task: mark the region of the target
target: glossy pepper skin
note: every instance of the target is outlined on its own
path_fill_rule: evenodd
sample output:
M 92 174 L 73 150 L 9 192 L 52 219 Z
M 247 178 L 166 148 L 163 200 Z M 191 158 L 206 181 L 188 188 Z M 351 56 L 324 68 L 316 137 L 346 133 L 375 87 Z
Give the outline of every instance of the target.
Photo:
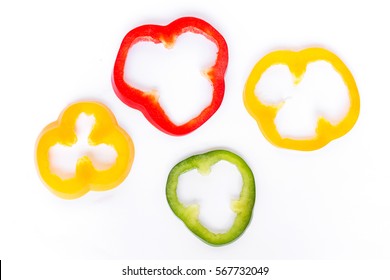
M 69 105 L 60 115 L 58 120 L 45 127 L 38 137 L 36 145 L 35 158 L 39 174 L 42 180 L 51 191 L 58 196 L 65 199 L 74 199 L 80 197 L 91 190 L 96 191 L 103 191 L 111 189 L 120 184 L 127 176 L 131 168 L 134 156 L 134 148 L 133 143 L 130 137 L 118 124 L 113 114 L 105 105 L 95 102 L 79 102 Z M 93 115 L 95 119 L 95 123 L 88 137 L 89 145 L 107 144 L 116 150 L 117 155 L 115 163 L 109 168 L 104 170 L 96 170 L 88 156 L 84 156 L 78 159 L 75 174 L 73 178 L 63 179 L 52 170 L 50 166 L 50 161 L 49 150 L 57 143 L 68 146 L 74 145 L 77 141 L 75 130 L 76 120 L 82 112 L 88 115 Z
M 114 67 L 112 78 L 112 84 L 115 92 L 122 102 L 131 107 L 141 111 L 144 115 L 155 127 L 168 134 L 178 136 L 187 134 L 195 130 L 208 120 L 219 108 L 223 100 L 225 87 L 224 77 L 228 62 L 228 50 L 226 42 L 222 35 L 213 27 L 208 23 L 203 20 L 193 17 L 183 17 L 172 22 L 166 26 L 154 25 L 146 25 L 140 26 L 130 31 L 124 38 L 118 52 Z M 213 87 L 213 95 L 211 103 L 205 108 L 201 112 L 198 116 L 181 125 L 177 125 L 170 120 L 159 103 L 158 98 L 153 94 L 149 94 L 138 89 L 127 83 L 124 78 L 124 72 L 127 55 L 130 48 L 139 41 L 150 41 L 156 43 L 162 43 L 167 47 L 173 46 L 177 37 L 185 32 L 190 32 L 200 34 L 204 36 L 209 40 L 215 43 L 218 49 L 217 57 L 214 66 L 207 70 L 207 76 Z
M 177 217 L 181 219 L 190 230 L 201 239 L 208 244 L 218 246 L 227 244 L 238 238 L 244 231 L 250 222 L 255 201 L 256 192 L 255 189 L 255 180 L 252 172 L 250 168 L 242 158 L 232 152 L 225 150 L 215 150 L 206 153 L 192 156 L 178 163 L 170 172 L 167 180 L 166 189 L 167 200 L 170 207 Z M 202 174 L 207 175 L 211 170 L 211 166 L 222 160 L 227 161 L 235 165 L 239 171 L 242 177 L 243 183 L 239 199 L 232 202 L 231 209 L 236 213 L 236 217 L 232 226 L 226 233 L 213 233 L 201 224 L 198 218 L 199 212 L 199 205 L 184 206 L 179 200 L 177 196 L 177 188 L 180 175 L 196 168 Z
M 308 48 L 300 51 L 283 50 L 271 52 L 261 59 L 254 67 L 247 80 L 244 92 L 244 103 L 248 112 L 257 122 L 260 129 L 269 142 L 278 147 L 304 151 L 310 151 L 322 148 L 331 141 L 345 135 L 354 125 L 358 119 L 360 108 L 360 100 L 358 90 L 353 76 L 345 64 L 334 53 L 322 48 Z M 303 139 L 283 138 L 279 133 L 275 124 L 275 118 L 283 103 L 275 106 L 263 104 L 255 94 L 255 88 L 263 73 L 272 65 L 283 64 L 287 65 L 298 83 L 301 80 L 306 70 L 306 65 L 316 61 L 325 61 L 331 64 L 343 80 L 348 90 L 350 105 L 348 113 L 337 125 L 333 125 L 323 117 L 318 120 L 315 137 L 311 139 Z

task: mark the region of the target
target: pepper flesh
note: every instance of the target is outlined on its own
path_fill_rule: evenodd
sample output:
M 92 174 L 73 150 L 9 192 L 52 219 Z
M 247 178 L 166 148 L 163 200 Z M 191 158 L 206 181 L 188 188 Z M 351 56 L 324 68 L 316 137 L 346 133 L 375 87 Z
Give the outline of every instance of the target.
M 180 162 L 173 167 L 168 176 L 166 187 L 166 193 L 168 204 L 177 217 L 180 218 L 189 229 L 202 240 L 211 245 L 224 245 L 233 241 L 239 237 L 243 233 L 250 222 L 255 201 L 256 192 L 255 191 L 255 180 L 252 172 L 250 168 L 242 158 L 231 152 L 224 150 L 215 150 L 206 153 L 192 156 Z M 200 173 L 205 174 L 209 173 L 212 166 L 223 159 L 235 165 L 238 169 L 242 177 L 243 183 L 239 199 L 232 202 L 231 206 L 232 210 L 236 213 L 236 217 L 232 226 L 226 233 L 213 233 L 201 224 L 198 218 L 199 213 L 199 209 L 198 205 L 191 205 L 187 207 L 180 202 L 177 195 L 177 188 L 180 175 L 196 168 Z
M 167 134 L 179 136 L 187 134 L 195 130 L 208 120 L 219 108 L 223 99 L 225 86 L 224 81 L 224 77 L 228 61 L 228 51 L 226 42 L 222 35 L 213 27 L 208 23 L 200 19 L 193 17 L 183 17 L 172 22 L 166 26 L 154 25 L 146 25 L 140 26 L 130 31 L 123 40 L 118 53 L 115 63 L 112 78 L 112 84 L 115 92 L 119 99 L 127 105 L 142 112 L 147 119 L 156 127 Z M 174 45 L 177 37 L 186 32 L 191 32 L 205 36 L 207 39 L 215 43 L 218 49 L 216 60 L 214 65 L 205 72 L 213 87 L 213 95 L 211 103 L 197 116 L 183 124 L 177 125 L 172 122 L 158 102 L 158 97 L 153 94 L 149 94 L 134 87 L 127 83 L 124 78 L 126 58 L 129 50 L 132 46 L 141 41 L 150 41 L 156 43 L 162 43 L 167 47 Z
M 244 94 L 244 103 L 248 112 L 257 122 L 260 129 L 269 142 L 276 146 L 289 149 L 308 151 L 319 149 L 326 145 L 331 141 L 345 135 L 348 131 L 352 129 L 358 118 L 360 109 L 360 100 L 358 90 L 353 76 L 345 64 L 333 53 L 323 48 L 308 48 L 297 52 L 288 50 L 275 51 L 268 54 L 257 63 L 250 74 L 246 83 Z M 279 110 L 283 107 L 283 102 L 277 105 L 267 105 L 261 102 L 255 93 L 255 88 L 263 73 L 272 65 L 283 64 L 287 65 L 297 81 L 301 80 L 306 70 L 307 65 L 316 61 L 325 61 L 331 64 L 343 80 L 348 90 L 350 105 L 349 111 L 343 119 L 336 125 L 332 125 L 329 121 L 322 117 L 318 119 L 315 138 L 305 139 L 283 138 L 279 133 L 276 127 L 275 120 Z
M 45 127 L 37 139 L 35 158 L 38 171 L 42 180 L 53 193 L 62 198 L 67 199 L 74 199 L 80 197 L 91 190 L 98 191 L 103 191 L 111 189 L 120 184 L 126 177 L 130 171 L 134 156 L 134 150 L 133 143 L 129 135 L 118 125 L 114 115 L 107 107 L 100 103 L 94 102 L 79 102 L 69 105 L 60 115 L 58 120 Z M 112 147 L 116 150 L 117 156 L 115 163 L 109 168 L 105 170 L 96 170 L 88 156 L 79 158 L 76 165 L 76 171 L 74 177 L 67 179 L 63 179 L 52 171 L 50 167 L 49 149 L 58 143 L 67 146 L 72 146 L 77 142 L 77 138 L 75 130 L 76 121 L 81 113 L 95 116 L 95 123 L 88 137 L 88 141 L 91 146 L 105 144 Z

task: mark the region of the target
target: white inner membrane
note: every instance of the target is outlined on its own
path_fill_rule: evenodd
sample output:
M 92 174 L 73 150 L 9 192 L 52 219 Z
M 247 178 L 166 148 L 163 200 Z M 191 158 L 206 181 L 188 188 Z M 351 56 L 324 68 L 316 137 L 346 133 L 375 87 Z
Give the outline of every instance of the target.
M 169 118 L 177 125 L 183 124 L 200 114 L 201 111 L 211 103 L 212 99 L 212 92 L 213 88 L 210 80 L 206 77 L 205 72 L 214 65 L 217 53 L 217 45 L 202 35 L 190 32 L 186 32 L 177 37 L 176 41 L 172 48 L 166 48 L 163 43 L 143 42 L 137 42 L 129 51 L 125 62 L 124 79 L 129 85 L 149 94 L 156 94 L 159 98 L 159 103 Z
M 86 155 L 91 161 L 96 170 L 105 170 L 110 168 L 115 163 L 117 156 L 116 150 L 112 147 L 106 144 L 90 145 L 89 140 L 89 136 L 95 123 L 95 117 L 92 115 L 86 115 L 85 113 L 81 113 L 76 120 L 75 131 L 77 137 L 77 141 L 74 145 L 70 146 L 63 145 L 59 143 L 56 144 L 49 149 L 49 154 L 50 168 L 51 172 L 56 174 L 63 179 L 68 179 L 75 176 L 77 160 Z
M 231 227 L 236 217 L 236 213 L 232 211 L 231 204 L 233 200 L 238 200 L 242 189 L 242 177 L 236 166 L 226 161 L 222 160 L 211 167 L 211 172 L 207 175 L 202 175 L 195 169 L 183 174 L 179 177 L 179 181 L 177 191 L 178 198 L 181 203 L 186 206 L 194 204 L 199 205 L 199 222 L 210 231 L 216 233 L 223 233 L 228 231 Z
M 316 130 L 318 119 L 322 117 L 329 121 L 332 125 L 336 125 L 345 117 L 348 112 L 350 104 L 348 89 L 339 73 L 334 68 L 331 64 L 325 61 L 317 61 L 307 65 L 306 71 L 301 79 L 298 83 L 294 83 L 295 78 L 286 65 L 282 64 L 271 66 L 265 71 L 256 86 L 255 93 L 261 102 L 267 105 L 276 105 L 285 102 L 275 118 L 275 124 L 279 133 L 283 138 L 304 139 L 312 139 L 316 134 Z

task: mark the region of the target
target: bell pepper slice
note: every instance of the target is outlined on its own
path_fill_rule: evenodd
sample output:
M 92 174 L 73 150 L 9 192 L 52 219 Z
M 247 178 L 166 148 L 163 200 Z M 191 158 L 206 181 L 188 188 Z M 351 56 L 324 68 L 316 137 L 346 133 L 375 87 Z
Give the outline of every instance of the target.
M 322 148 L 331 141 L 344 135 L 351 130 L 358 118 L 360 109 L 360 100 L 358 90 L 353 76 L 345 64 L 334 53 L 322 48 L 308 48 L 300 51 L 282 50 L 271 52 L 264 57 L 256 64 L 248 77 L 244 91 L 244 103 L 247 110 L 256 121 L 261 131 L 268 141 L 277 147 L 305 151 L 310 151 Z M 337 125 L 333 125 L 323 117 L 318 119 L 316 130 L 316 136 L 310 139 L 305 139 L 283 138 L 279 133 L 275 124 L 275 119 L 279 110 L 283 107 L 283 102 L 277 105 L 267 105 L 261 102 L 255 94 L 255 89 L 256 85 L 266 70 L 273 65 L 282 64 L 287 65 L 298 83 L 301 80 L 306 70 L 307 65 L 316 61 L 324 61 L 330 63 L 342 78 L 348 90 L 350 105 L 349 111 L 346 115 Z
M 35 156 L 36 164 L 40 177 L 47 187 L 56 195 L 65 199 L 74 199 L 80 197 L 91 190 L 96 191 L 103 191 L 111 189 L 117 186 L 125 179 L 129 172 L 134 158 L 134 148 L 133 143 L 129 135 L 119 126 L 113 113 L 103 104 L 96 102 L 77 102 L 66 107 L 57 120 L 45 127 L 38 137 L 36 145 Z M 110 146 L 116 150 L 117 156 L 115 162 L 109 169 L 97 170 L 88 156 L 80 157 L 77 162 L 74 177 L 65 179 L 62 178 L 51 169 L 49 149 L 58 143 L 69 147 L 73 145 L 77 142 L 77 136 L 75 130 L 76 121 L 82 112 L 88 115 L 93 115 L 95 119 L 95 123 L 88 137 L 89 144 L 93 146 L 101 144 L 105 144 Z
M 177 136 L 187 134 L 195 130 L 208 120 L 219 108 L 223 99 L 225 86 L 224 77 L 228 61 L 228 50 L 226 42 L 222 35 L 213 27 L 205 21 L 194 17 L 184 17 L 176 20 L 165 26 L 155 25 L 144 25 L 136 28 L 127 33 L 123 40 L 118 52 L 114 67 L 112 78 L 112 83 L 114 91 L 121 101 L 127 105 L 142 112 L 149 122 L 162 131 L 168 134 Z M 190 32 L 202 35 L 216 44 L 218 50 L 215 64 L 208 70 L 206 74 L 213 87 L 213 95 L 211 103 L 197 116 L 185 123 L 180 125 L 173 123 L 160 105 L 157 96 L 140 90 L 127 83 L 124 78 L 124 72 L 127 55 L 130 48 L 140 41 L 150 41 L 156 43 L 162 43 L 167 47 L 173 46 L 177 37 L 185 32 Z
M 255 180 L 251 169 L 243 159 L 237 155 L 227 150 L 214 150 L 209 152 L 192 156 L 180 162 L 173 167 L 169 174 L 166 185 L 166 193 L 168 204 L 176 216 L 183 221 L 186 226 L 196 235 L 206 243 L 217 246 L 229 243 L 237 239 L 244 231 L 247 227 L 251 219 L 253 207 L 254 207 L 256 193 L 255 188 Z M 177 194 L 177 188 L 180 175 L 196 168 L 202 174 L 207 175 L 211 170 L 211 166 L 222 160 L 227 161 L 235 165 L 239 171 L 242 177 L 243 183 L 239 199 L 232 201 L 231 208 L 236 214 L 234 222 L 230 229 L 224 233 L 214 233 L 210 231 L 202 225 L 198 218 L 199 214 L 199 205 L 184 206 L 179 200 Z

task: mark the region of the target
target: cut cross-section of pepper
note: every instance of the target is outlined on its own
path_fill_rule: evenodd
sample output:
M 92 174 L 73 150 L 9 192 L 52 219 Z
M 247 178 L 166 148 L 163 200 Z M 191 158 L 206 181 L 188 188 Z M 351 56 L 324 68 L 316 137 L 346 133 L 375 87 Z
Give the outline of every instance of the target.
M 345 64 L 334 53 L 322 48 L 308 48 L 300 51 L 283 50 L 271 52 L 261 59 L 254 67 L 247 80 L 244 92 L 244 103 L 248 112 L 256 121 L 262 133 L 273 145 L 284 148 L 297 150 L 308 151 L 319 149 L 326 145 L 331 141 L 345 135 L 348 131 L 352 129 L 358 118 L 360 109 L 360 100 L 358 90 L 353 76 Z M 275 105 L 266 104 L 259 99 L 255 92 L 256 86 L 264 73 L 271 67 L 275 65 L 287 65 L 295 79 L 295 83 L 299 83 L 302 79 L 305 73 L 307 65 L 318 61 L 324 61 L 330 64 L 342 79 L 348 92 L 349 100 L 349 108 L 344 118 L 334 125 L 324 117 L 319 117 L 317 121 L 316 135 L 309 139 L 298 139 L 281 136 L 275 123 L 275 120 L 279 111 L 284 106 L 283 102 Z
M 70 105 L 60 114 L 58 120 L 46 126 L 38 137 L 36 146 L 35 157 L 37 168 L 40 176 L 42 180 L 54 194 L 65 199 L 74 199 L 80 197 L 91 190 L 96 191 L 103 191 L 111 189 L 119 185 L 127 176 L 131 168 L 134 157 L 134 148 L 133 143 L 129 135 L 119 126 L 113 113 L 103 104 L 96 102 L 78 102 Z M 76 126 L 76 122 L 79 116 L 83 113 L 94 117 L 95 122 L 88 137 L 88 144 L 93 147 L 103 144 L 107 145 L 115 150 L 117 155 L 115 161 L 110 167 L 103 169 L 99 169 L 95 167 L 89 154 L 81 156 L 77 161 L 75 169 L 75 174 L 69 178 L 64 178 L 54 170 L 51 164 L 50 149 L 57 144 L 67 147 L 71 147 L 77 143 Z
M 184 17 L 176 20 L 165 26 L 155 25 L 146 25 L 140 26 L 130 31 L 123 40 L 118 53 L 115 63 L 112 78 L 113 89 L 122 102 L 133 108 L 140 110 L 144 115 L 155 127 L 168 134 L 177 136 L 187 134 L 195 130 L 207 121 L 218 109 L 222 102 L 225 88 L 224 77 L 228 61 L 228 50 L 226 42 L 222 35 L 213 27 L 208 23 L 203 20 L 193 17 Z M 207 71 L 206 75 L 213 87 L 213 94 L 211 103 L 207 107 L 203 108 L 197 116 L 183 124 L 177 125 L 169 118 L 164 110 L 159 103 L 158 96 L 144 92 L 129 84 L 125 80 L 125 66 L 128 53 L 130 48 L 137 43 L 141 41 L 149 41 L 157 44 L 162 43 L 167 47 L 174 45 L 177 37 L 186 32 L 190 32 L 202 35 L 214 43 L 218 49 L 216 60 L 214 65 Z
M 226 150 L 214 150 L 209 152 L 192 156 L 180 162 L 173 167 L 168 176 L 166 187 L 166 196 L 170 207 L 177 217 L 180 218 L 189 229 L 202 240 L 209 244 L 217 246 L 224 245 L 237 239 L 246 229 L 252 217 L 252 211 L 254 206 L 256 193 L 255 188 L 255 180 L 252 172 L 250 168 L 244 160 L 236 154 Z M 242 177 L 242 186 L 239 199 L 232 201 L 231 208 L 236 215 L 235 219 L 232 226 L 227 232 L 221 233 L 215 233 L 206 228 L 199 220 L 199 205 L 193 205 L 185 206 L 179 199 L 177 193 L 177 189 L 179 181 L 179 177 L 186 172 L 196 169 L 202 174 L 208 174 L 211 170 L 211 166 L 222 160 L 226 161 L 236 166 Z

